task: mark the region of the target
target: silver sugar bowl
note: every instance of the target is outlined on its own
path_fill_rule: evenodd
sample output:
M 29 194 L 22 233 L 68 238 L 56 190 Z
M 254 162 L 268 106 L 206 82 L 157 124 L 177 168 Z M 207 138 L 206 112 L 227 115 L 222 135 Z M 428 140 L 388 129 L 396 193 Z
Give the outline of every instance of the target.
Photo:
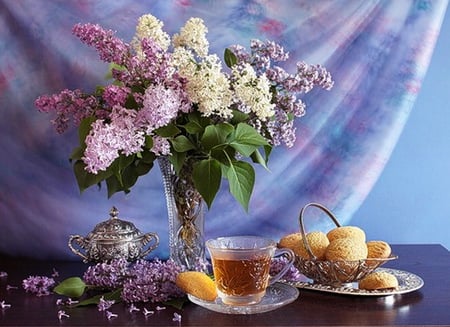
M 137 229 L 133 223 L 119 219 L 117 208 L 112 207 L 109 219 L 96 225 L 94 229 L 85 237 L 78 235 L 71 235 L 69 239 L 68 245 L 72 252 L 82 258 L 84 262 L 102 262 L 116 259 L 123 258 L 131 262 L 146 256 L 159 245 L 159 236 L 155 233 L 149 233 L 143 234 Z M 80 248 L 74 248 L 73 242 Z M 146 250 L 143 249 L 148 246 Z

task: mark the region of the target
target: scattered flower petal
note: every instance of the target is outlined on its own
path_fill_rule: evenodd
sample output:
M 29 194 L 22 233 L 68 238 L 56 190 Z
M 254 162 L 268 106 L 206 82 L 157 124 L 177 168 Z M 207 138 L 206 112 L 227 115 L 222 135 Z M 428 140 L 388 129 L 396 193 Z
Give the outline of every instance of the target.
M 8 276 L 7 272 L 3 271 L 0 271 L 0 278 L 4 278 Z
M 70 298 L 67 299 L 67 304 L 70 305 L 76 304 L 80 302 L 76 300 L 73 300 Z
M 57 306 L 64 305 L 64 303 L 63 299 L 59 298 L 56 300 L 56 304 Z
M 143 312 L 143 313 L 146 317 L 148 315 L 152 315 L 156 312 L 152 311 L 151 311 L 144 307 Z
M 173 319 L 171 320 L 176 321 L 180 323 L 181 323 L 182 316 L 179 314 L 175 312 L 173 316 Z
M 119 314 L 112 313 L 112 312 L 107 310 L 106 313 L 107 318 L 108 320 L 112 319 L 119 316 L 117 315 Z
M 131 313 L 135 311 L 140 311 L 140 309 L 138 308 L 132 303 L 130 307 L 129 308 L 129 312 Z
M 97 306 L 98 307 L 98 311 L 106 311 L 116 302 L 113 300 L 105 300 L 103 296 L 102 296 L 99 301 L 99 302 Z
M 58 319 L 61 320 L 62 320 L 63 317 L 65 317 L 69 318 L 70 316 L 68 314 L 67 315 L 65 311 L 61 310 L 59 310 L 58 313 Z
M 3 300 L 1 301 L 0 302 L 0 307 L 3 309 L 10 308 L 11 306 L 11 304 L 4 303 L 6 302 Z
M 6 290 L 17 289 L 19 288 L 17 286 L 7 285 L 6 288 Z
M 51 276 L 54 278 L 59 277 L 59 272 L 54 268 L 53 267 L 53 272 Z
M 158 306 L 156 308 L 157 311 L 164 310 L 166 309 L 166 307 Z

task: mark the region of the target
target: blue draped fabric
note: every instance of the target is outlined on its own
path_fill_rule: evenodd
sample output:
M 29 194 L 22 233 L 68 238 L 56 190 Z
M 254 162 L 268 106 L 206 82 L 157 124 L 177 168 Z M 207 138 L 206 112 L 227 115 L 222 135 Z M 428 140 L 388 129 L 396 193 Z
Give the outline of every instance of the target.
M 117 31 L 117 35 L 128 41 L 133 37 L 136 21 L 140 15 L 150 13 L 164 21 L 166 33 L 174 34 L 191 16 L 202 17 L 209 29 L 210 51 L 222 55 L 224 48 L 237 43 L 248 47 L 251 38 L 276 40 L 290 52 L 289 68 L 293 69 L 298 60 L 325 65 L 334 77 L 335 85 L 331 91 L 315 90 L 303 98 L 307 105 L 307 114 L 297 123 L 297 142 L 292 149 L 276 148 L 269 163 L 270 173 L 259 168 L 249 213 L 245 213 L 228 193 L 225 184 L 211 210 L 206 213 L 206 236 L 241 234 L 258 234 L 278 238 L 284 234 L 298 230 L 298 214 L 301 207 L 311 201 L 323 203 L 335 212 L 343 224 L 349 221 L 377 180 L 397 141 L 418 93 L 428 65 L 447 5 L 447 1 L 409 0 L 383 1 L 379 0 L 327 1 L 292 0 L 280 1 L 251 0 L 247 1 L 192 0 L 120 1 L 94 0 L 73 1 L 1 0 L 0 5 L 0 151 L 0 252 L 15 255 L 31 255 L 38 257 L 75 258 L 66 248 L 69 234 L 86 234 L 100 221 L 108 218 L 109 209 L 114 205 L 119 208 L 121 218 L 132 221 L 142 232 L 155 231 L 161 236 L 161 245 L 154 254 L 164 258 L 168 252 L 166 209 L 161 177 L 157 167 L 139 181 L 129 195 L 119 194 L 107 199 L 106 190 L 93 187 L 80 195 L 68 158 L 77 141 L 76 130 L 59 136 L 55 133 L 47 115 L 37 112 L 33 102 L 39 95 L 56 93 L 65 88 L 91 91 L 95 86 L 104 82 L 107 65 L 99 60 L 95 51 L 84 45 L 70 33 L 75 23 L 95 23 Z M 307 222 L 307 229 L 319 228 L 329 223 L 324 216 L 312 212 Z

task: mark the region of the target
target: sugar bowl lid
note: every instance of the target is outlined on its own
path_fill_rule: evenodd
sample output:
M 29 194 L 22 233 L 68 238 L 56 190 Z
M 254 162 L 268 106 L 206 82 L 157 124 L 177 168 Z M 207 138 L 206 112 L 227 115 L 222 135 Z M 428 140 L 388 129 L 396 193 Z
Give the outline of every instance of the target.
M 128 221 L 122 220 L 118 218 L 119 212 L 117 208 L 113 206 L 110 211 L 110 218 L 97 224 L 92 231 L 88 234 L 87 239 L 90 241 L 121 241 L 132 240 L 138 237 L 142 236 L 142 233 L 136 228 L 134 224 Z

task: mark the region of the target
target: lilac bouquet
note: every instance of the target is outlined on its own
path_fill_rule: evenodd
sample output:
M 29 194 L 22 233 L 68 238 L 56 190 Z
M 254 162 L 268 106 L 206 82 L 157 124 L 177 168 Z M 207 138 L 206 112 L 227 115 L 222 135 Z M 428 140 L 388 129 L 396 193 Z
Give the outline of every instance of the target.
M 195 187 L 210 208 L 224 178 L 228 180 L 230 192 L 246 210 L 253 190 L 255 173 L 251 163 L 260 164 L 266 168 L 272 147 L 283 144 L 290 148 L 295 142 L 294 118 L 304 116 L 306 106 L 298 96 L 318 86 L 328 90 L 333 84 L 330 74 L 323 66 L 299 62 L 295 73 L 291 74 L 275 63 L 287 61 L 288 55 L 280 45 L 270 41 L 251 40 L 250 51 L 238 45 L 227 48 L 224 54 L 225 68 L 216 54 L 209 54 L 206 26 L 200 18 L 190 18 L 177 34 L 171 37 L 162 30 L 163 23 L 151 15 L 143 15 L 138 22 L 134 37 L 129 44 L 115 36 L 114 32 L 93 24 L 76 24 L 72 31 L 81 41 L 97 50 L 101 60 L 110 63 L 112 80 L 110 84 L 98 87 L 94 93 L 85 93 L 80 90 L 64 90 L 57 94 L 40 96 L 35 103 L 39 111 L 56 114 L 53 123 L 60 134 L 68 129 L 70 119 L 79 128 L 80 144 L 70 155 L 80 191 L 106 180 L 108 196 L 120 191 L 129 192 L 139 177 L 149 172 L 158 158 L 167 157 L 177 173 L 188 166 Z

